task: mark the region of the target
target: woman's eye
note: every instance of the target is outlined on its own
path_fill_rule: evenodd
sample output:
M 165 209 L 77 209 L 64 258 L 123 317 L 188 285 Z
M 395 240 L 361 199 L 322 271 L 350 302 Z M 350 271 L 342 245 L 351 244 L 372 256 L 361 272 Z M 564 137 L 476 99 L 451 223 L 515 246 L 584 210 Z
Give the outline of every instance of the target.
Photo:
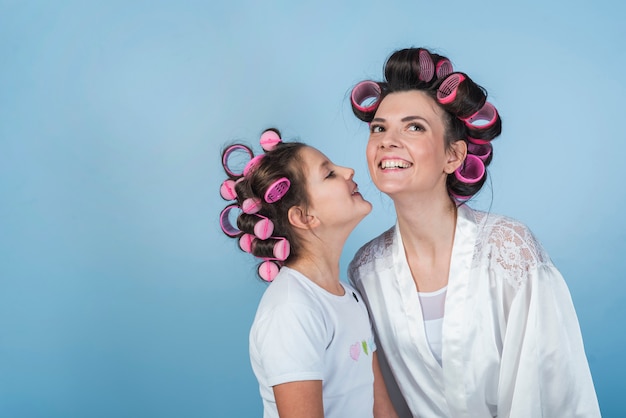
M 382 126 L 378 125 L 371 125 L 370 128 L 370 132 L 373 133 L 379 133 L 384 131 L 384 129 Z
M 408 129 L 411 131 L 422 131 L 424 130 L 423 126 L 422 126 L 418 124 L 411 124 Z

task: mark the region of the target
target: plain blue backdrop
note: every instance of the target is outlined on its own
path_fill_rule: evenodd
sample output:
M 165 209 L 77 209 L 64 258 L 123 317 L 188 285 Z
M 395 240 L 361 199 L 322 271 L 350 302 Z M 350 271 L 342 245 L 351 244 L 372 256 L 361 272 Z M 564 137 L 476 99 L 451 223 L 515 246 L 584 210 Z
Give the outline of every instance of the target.
M 380 79 L 384 60 L 396 48 L 425 45 L 450 57 L 456 67 L 485 87 L 504 118 L 504 132 L 496 141 L 490 182 L 472 206 L 517 218 L 532 228 L 566 279 L 576 306 L 603 415 L 611 418 L 626 414 L 623 398 L 626 365 L 625 298 L 626 198 L 622 177 L 626 144 L 624 125 L 626 6 L 617 1 L 543 0 L 510 3 L 492 0 L 432 2 L 414 0 L 364 1 L 20 1 L 0 0 L 0 417 L 23 418 L 50 417 L 261 417 L 261 401 L 247 355 L 248 330 L 265 286 L 254 277 L 255 262 L 220 232 L 217 217 L 225 204 L 217 192 L 224 177 L 219 154 L 224 143 L 243 140 L 258 149 L 258 135 L 268 126 L 278 127 L 288 139 L 301 139 L 318 147 L 337 163 L 356 168 L 356 181 L 375 208 L 350 237 L 342 257 L 343 270 L 359 246 L 394 223 L 393 205 L 371 185 L 365 165 L 366 128 L 352 116 L 347 98 L 351 86 L 365 78 Z

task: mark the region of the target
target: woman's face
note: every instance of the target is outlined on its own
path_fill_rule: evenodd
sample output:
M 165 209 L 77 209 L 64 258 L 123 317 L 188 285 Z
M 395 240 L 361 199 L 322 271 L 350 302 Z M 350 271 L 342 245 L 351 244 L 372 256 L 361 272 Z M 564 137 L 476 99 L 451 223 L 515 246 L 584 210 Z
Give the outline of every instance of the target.
M 451 151 L 446 149 L 444 141 L 445 129 L 443 119 L 443 111 L 434 100 L 421 91 L 413 90 L 409 91 L 391 93 L 383 99 L 370 125 L 370 135 L 366 150 L 368 165 L 371 177 L 377 188 L 395 199 L 405 194 L 414 197 L 420 195 L 427 196 L 445 191 L 447 174 L 453 172 L 456 166 L 450 163 Z
M 307 190 L 310 200 L 309 213 L 319 218 L 323 224 L 327 226 L 331 225 L 336 226 L 347 225 L 353 228 L 371 211 L 372 205 L 362 197 L 358 190 L 357 184 L 353 181 L 354 169 L 338 166 L 332 163 L 326 156 L 316 149 L 311 147 L 304 147 L 301 155 L 304 162 L 307 181 Z

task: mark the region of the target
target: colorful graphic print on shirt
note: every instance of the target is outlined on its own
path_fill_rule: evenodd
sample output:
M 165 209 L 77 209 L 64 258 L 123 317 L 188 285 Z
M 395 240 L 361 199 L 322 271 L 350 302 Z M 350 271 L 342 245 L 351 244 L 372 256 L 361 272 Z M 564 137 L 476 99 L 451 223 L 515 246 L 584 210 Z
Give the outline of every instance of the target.
M 368 355 L 376 349 L 375 343 L 373 338 L 371 338 L 367 341 L 363 340 L 364 341 L 354 343 L 350 346 L 349 351 L 350 356 L 354 361 L 358 361 L 362 351 L 366 355 Z

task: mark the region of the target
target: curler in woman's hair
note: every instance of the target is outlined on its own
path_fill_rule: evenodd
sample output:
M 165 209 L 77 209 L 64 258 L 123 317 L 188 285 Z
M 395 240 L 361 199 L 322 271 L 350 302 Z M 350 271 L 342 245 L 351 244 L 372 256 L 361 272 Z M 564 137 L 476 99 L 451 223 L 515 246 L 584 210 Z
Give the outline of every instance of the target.
M 352 89 L 351 98 L 352 106 L 357 110 L 361 112 L 372 112 L 378 107 L 381 95 L 381 89 L 378 83 L 367 80 L 359 83 Z M 369 104 L 365 104 L 369 99 L 373 101 Z
M 265 261 L 259 265 L 258 270 L 259 276 L 264 280 L 268 282 L 272 282 L 277 275 L 280 269 L 278 265 L 275 262 L 267 260 L 269 261 Z
M 482 179 L 485 174 L 486 169 L 484 164 L 482 160 L 478 157 L 474 155 L 468 154 L 464 162 L 454 173 L 457 179 L 462 182 L 469 184 L 473 184 L 478 182 Z
M 282 177 L 270 185 L 265 193 L 264 198 L 267 203 L 274 203 L 281 199 L 288 191 L 291 184 L 288 178 Z
M 282 142 L 280 135 L 276 131 L 272 129 L 268 129 L 261 134 L 260 140 L 260 144 L 264 151 L 270 151 L 275 148 L 278 143 Z
M 457 91 L 459 85 L 467 78 L 461 73 L 455 73 L 445 79 L 437 89 L 437 100 L 442 104 L 448 104 L 452 102 L 456 99 Z
M 237 199 L 237 195 L 235 189 L 235 181 L 231 179 L 227 179 L 221 184 L 220 189 L 220 194 L 223 199 L 228 201 Z
M 435 67 L 433 61 L 429 52 L 420 48 L 418 56 L 419 69 L 418 74 L 418 78 L 424 82 L 428 82 L 432 80 L 435 71 Z
M 496 109 L 490 102 L 485 102 L 483 106 L 476 112 L 470 116 L 465 118 L 461 118 L 469 129 L 476 130 L 482 130 L 491 128 L 496 122 L 498 118 L 498 114 Z
M 222 159 L 222 163 L 226 173 L 233 177 L 240 177 L 243 173 L 234 170 L 230 168 L 229 163 L 230 158 L 235 152 L 239 151 L 243 151 L 248 154 L 250 159 L 254 158 L 251 150 L 247 147 L 240 144 L 236 144 L 229 147 L 224 151 Z
M 274 229 L 274 225 L 272 221 L 266 217 L 262 215 L 256 214 L 256 216 L 260 219 L 254 226 L 254 235 L 261 240 L 265 240 L 270 237 L 273 233 Z
M 235 237 L 241 234 L 241 231 L 233 225 L 230 221 L 229 217 L 231 211 L 237 209 L 241 210 L 238 204 L 232 204 L 223 209 L 220 215 L 220 225 L 223 232 L 227 235 L 231 237 Z
M 442 79 L 446 77 L 453 72 L 453 67 L 451 63 L 448 59 L 441 59 L 437 62 L 436 67 L 436 75 L 438 79 Z
M 256 197 L 250 197 L 252 198 L 248 198 L 243 201 L 241 207 L 243 212 L 247 214 L 254 214 L 258 212 L 261 208 L 262 203 L 260 199 Z
M 487 161 L 492 151 L 492 146 L 488 143 L 484 144 L 480 144 L 469 142 L 467 145 L 469 155 L 474 155 L 481 159 L 483 162 Z

